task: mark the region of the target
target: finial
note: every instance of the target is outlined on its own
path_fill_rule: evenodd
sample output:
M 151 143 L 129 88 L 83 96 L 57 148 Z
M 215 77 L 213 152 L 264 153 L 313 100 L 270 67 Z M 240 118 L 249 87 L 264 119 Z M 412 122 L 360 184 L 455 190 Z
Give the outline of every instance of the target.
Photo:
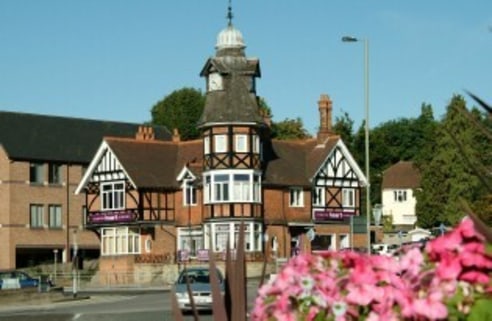
M 228 11 L 227 15 L 228 23 L 229 26 L 232 26 L 232 19 L 233 17 L 231 4 L 231 0 L 229 0 Z

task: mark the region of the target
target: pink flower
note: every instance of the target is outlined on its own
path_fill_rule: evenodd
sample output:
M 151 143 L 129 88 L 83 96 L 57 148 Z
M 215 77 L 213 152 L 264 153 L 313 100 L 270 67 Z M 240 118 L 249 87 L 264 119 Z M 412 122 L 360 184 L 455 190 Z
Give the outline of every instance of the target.
M 446 252 L 441 255 L 441 259 L 436 265 L 436 276 L 441 279 L 448 280 L 456 280 L 461 272 L 462 268 L 459 260 L 454 256 Z
M 446 306 L 442 301 L 442 294 L 438 292 L 430 292 L 425 298 L 421 298 L 417 299 L 413 302 L 413 307 L 415 314 L 422 316 L 430 320 L 435 320 L 444 319 L 448 317 L 448 312 Z

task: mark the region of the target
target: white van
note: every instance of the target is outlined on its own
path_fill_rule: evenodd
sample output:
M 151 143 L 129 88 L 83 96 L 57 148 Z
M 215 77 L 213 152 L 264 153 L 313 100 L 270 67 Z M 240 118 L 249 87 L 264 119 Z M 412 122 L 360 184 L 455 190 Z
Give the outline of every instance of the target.
M 371 247 L 371 253 L 375 254 L 392 256 L 399 246 L 396 244 L 390 244 L 380 243 L 378 244 L 372 244 Z

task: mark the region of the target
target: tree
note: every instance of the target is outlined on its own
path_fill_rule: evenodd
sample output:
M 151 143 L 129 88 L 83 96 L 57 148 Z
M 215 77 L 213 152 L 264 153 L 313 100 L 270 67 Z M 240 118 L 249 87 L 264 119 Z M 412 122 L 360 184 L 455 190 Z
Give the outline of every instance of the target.
M 463 217 L 463 210 L 459 204 L 462 199 L 468 200 L 472 203 L 479 199 L 480 181 L 473 173 L 469 160 L 480 158 L 477 141 L 478 137 L 471 124 L 464 115 L 466 111 L 466 103 L 462 96 L 454 95 L 448 107 L 445 115 L 438 127 L 434 138 L 435 144 L 433 152 L 427 163 L 421 165 L 421 190 L 416 192 L 417 204 L 416 209 L 418 225 L 425 228 L 436 226 L 442 223 L 449 226 L 457 223 Z
M 272 137 L 280 140 L 299 139 L 305 139 L 311 136 L 304 127 L 302 121 L 299 117 L 295 119 L 291 119 L 287 118 L 280 122 L 272 122 Z
M 352 120 L 347 112 L 344 112 L 342 117 L 336 117 L 335 123 L 333 125 L 333 129 L 334 133 L 338 134 L 349 149 L 350 150 L 352 146 L 353 138 L 354 140 L 353 131 L 353 127 L 354 121 Z
M 200 133 L 196 125 L 203 111 L 205 101 L 205 97 L 200 90 L 185 87 L 174 91 L 153 106 L 151 110 L 152 119 L 150 123 L 165 126 L 172 132 L 176 127 L 180 134 L 182 140 L 190 140 L 198 138 Z

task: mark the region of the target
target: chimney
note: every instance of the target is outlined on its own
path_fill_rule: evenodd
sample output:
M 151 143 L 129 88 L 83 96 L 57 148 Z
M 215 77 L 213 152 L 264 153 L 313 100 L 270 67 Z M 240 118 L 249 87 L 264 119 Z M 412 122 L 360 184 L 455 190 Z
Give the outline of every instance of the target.
M 327 94 L 321 94 L 318 103 L 320 119 L 320 124 L 319 129 L 317 135 L 317 139 L 319 144 L 323 143 L 329 136 L 333 134 L 332 129 L 332 102 Z
M 173 131 L 172 141 L 175 142 L 180 142 L 180 136 L 179 132 L 177 128 L 174 128 Z
M 135 136 L 136 140 L 140 140 L 145 141 L 150 140 L 154 140 L 155 138 L 154 132 L 152 127 L 143 125 L 141 126 L 139 126 L 138 130 Z

